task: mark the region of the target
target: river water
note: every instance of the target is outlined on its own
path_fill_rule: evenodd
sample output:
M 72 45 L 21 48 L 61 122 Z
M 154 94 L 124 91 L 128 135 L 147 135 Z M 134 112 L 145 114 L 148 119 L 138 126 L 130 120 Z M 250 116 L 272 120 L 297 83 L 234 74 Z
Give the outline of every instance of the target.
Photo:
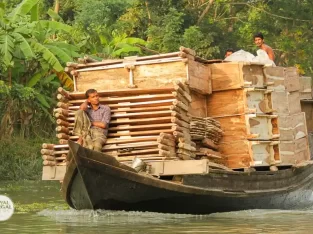
M 67 233 L 139 233 L 160 233 L 164 234 L 169 233 L 266 233 L 313 233 L 313 209 L 292 211 L 274 210 L 250 210 L 237 212 L 219 213 L 208 215 L 194 215 L 166 214 L 146 212 L 132 212 L 100 210 L 94 211 L 87 210 L 77 211 L 69 208 L 62 199 L 60 191 L 60 183 L 52 181 L 25 181 L 21 182 L 0 182 L 0 195 L 4 195 L 10 198 L 13 202 L 15 207 L 15 211 L 13 215 L 9 220 L 0 222 L 0 234 L 11 233 L 56 233 L 60 234 Z

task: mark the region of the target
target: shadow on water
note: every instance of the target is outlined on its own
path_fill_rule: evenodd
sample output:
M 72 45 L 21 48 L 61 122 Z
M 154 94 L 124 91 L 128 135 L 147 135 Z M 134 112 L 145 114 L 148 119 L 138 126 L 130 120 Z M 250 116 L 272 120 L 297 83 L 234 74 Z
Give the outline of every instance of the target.
M 147 212 L 132 212 L 100 210 L 93 211 L 89 210 L 84 210 L 80 211 L 69 209 L 62 199 L 59 190 L 60 185 L 56 183 L 34 182 L 21 182 L 14 184 L 0 184 L 0 194 L 8 196 L 14 201 L 16 209 L 14 214 L 10 220 L 4 222 L 0 222 L 0 233 L 92 233 L 189 233 L 312 233 L 313 226 L 312 222 L 313 218 L 313 209 L 292 211 L 272 210 L 252 210 L 204 215 L 167 214 Z

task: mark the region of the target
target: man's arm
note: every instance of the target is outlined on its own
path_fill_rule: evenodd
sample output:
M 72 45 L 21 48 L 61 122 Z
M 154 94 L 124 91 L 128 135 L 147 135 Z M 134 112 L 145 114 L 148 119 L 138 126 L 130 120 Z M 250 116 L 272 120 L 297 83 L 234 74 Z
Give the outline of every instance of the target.
M 105 129 L 107 125 L 108 124 L 103 122 L 97 121 L 95 121 L 90 124 L 93 126 L 94 126 Z
M 266 50 L 267 53 L 269 57 L 273 62 L 275 58 L 275 56 L 273 50 L 271 47 L 267 47 Z
M 88 108 L 88 101 L 87 100 L 80 105 L 80 109 L 86 111 Z

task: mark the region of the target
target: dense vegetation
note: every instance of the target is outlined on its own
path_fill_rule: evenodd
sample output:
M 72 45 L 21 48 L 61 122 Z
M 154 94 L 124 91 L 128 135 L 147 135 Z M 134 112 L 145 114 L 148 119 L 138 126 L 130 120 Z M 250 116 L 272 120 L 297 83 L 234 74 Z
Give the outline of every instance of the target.
M 20 139 L 33 139 L 54 136 L 54 126 L 51 114 L 56 87 L 62 86 L 70 90 L 72 86 L 71 78 L 63 71 L 64 64 L 87 54 L 95 59 L 114 58 L 137 54 L 142 55 L 176 51 L 182 45 L 195 49 L 198 55 L 206 59 L 223 58 L 226 48 L 241 49 L 254 53 L 256 49 L 251 38 L 254 33 L 260 31 L 264 33 L 266 42 L 274 49 L 277 65 L 288 66 L 297 66 L 302 74 L 311 75 L 313 56 L 312 50 L 313 22 L 313 2 L 308 0 L 164 0 L 160 1 L 146 0 L 33 0 L 5 0 L 0 3 L 0 138 L 6 147 L 10 142 L 17 147 L 26 147 L 19 143 Z M 2 162 L 8 156 L 2 152 L 0 158 Z M 17 155 L 16 159 L 24 155 Z

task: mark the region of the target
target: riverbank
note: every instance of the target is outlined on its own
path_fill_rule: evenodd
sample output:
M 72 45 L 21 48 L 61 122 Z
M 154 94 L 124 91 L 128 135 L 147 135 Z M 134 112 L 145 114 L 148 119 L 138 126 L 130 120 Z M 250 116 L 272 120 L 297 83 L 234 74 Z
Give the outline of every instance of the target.
M 2 139 L 0 142 L 0 162 L 1 160 L 0 169 L 0 181 L 9 180 L 40 180 L 42 171 L 42 161 L 40 152 L 42 143 L 45 142 L 52 142 L 56 139 L 46 139 L 40 138 L 28 139 L 24 139 L 15 137 L 10 139 Z

